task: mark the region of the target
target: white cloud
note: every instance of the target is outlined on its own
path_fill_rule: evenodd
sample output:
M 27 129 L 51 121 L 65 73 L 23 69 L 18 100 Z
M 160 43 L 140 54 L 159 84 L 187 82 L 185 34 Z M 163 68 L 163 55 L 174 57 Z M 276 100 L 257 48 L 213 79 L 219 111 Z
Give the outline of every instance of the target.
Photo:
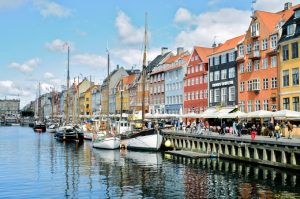
M 224 8 L 217 11 L 203 13 L 197 16 L 193 16 L 190 21 L 185 21 L 186 24 L 193 24 L 194 26 L 193 28 L 189 27 L 185 30 L 181 31 L 176 38 L 176 46 L 185 46 L 186 48 L 190 48 L 196 45 L 211 46 L 215 37 L 217 43 L 221 43 L 226 40 L 245 33 L 248 28 L 250 21 L 251 11 L 244 11 L 231 8 Z
M 276 12 L 280 11 L 284 9 L 284 4 L 289 1 L 285 0 L 256 0 L 258 1 L 254 4 L 254 8 L 257 10 L 260 10 L 272 12 Z M 292 2 L 294 6 L 295 5 L 300 3 L 300 0 L 294 0 L 292 1 L 289 2 Z
M 51 16 L 62 17 L 67 17 L 71 15 L 72 14 L 70 9 L 68 9 L 61 5 L 57 3 L 51 1 L 45 0 L 36 0 L 35 3 L 35 4 L 39 10 L 40 14 L 45 17 Z
M 11 66 L 9 67 L 14 68 L 22 72 L 27 73 L 33 71 L 33 69 L 39 65 L 40 61 L 40 59 L 38 58 L 34 58 L 32 59 L 31 59 L 23 63 L 20 63 L 14 62 L 9 65 Z
M 14 8 L 19 6 L 25 1 L 23 0 L 0 0 L 0 9 Z
M 55 52 L 66 52 L 66 43 L 68 43 L 68 46 L 69 44 L 71 50 L 75 48 L 73 43 L 68 41 L 69 42 L 65 41 L 64 41 L 60 39 L 54 39 L 54 40 L 50 42 L 46 42 L 45 45 L 45 47 L 49 50 Z
M 44 74 L 44 78 L 46 79 L 50 79 L 54 78 L 54 75 L 52 73 L 48 72 L 47 72 L 45 73 Z
M 187 22 L 191 22 L 192 20 L 192 16 L 191 14 L 187 9 L 183 8 L 179 8 L 176 13 L 175 16 L 174 20 L 176 23 Z
M 101 68 L 106 67 L 107 63 L 107 59 L 104 57 L 99 55 L 86 53 L 84 54 L 77 54 L 73 56 L 72 57 L 72 63 L 77 65 L 90 66 L 94 68 Z
M 120 38 L 122 43 L 127 44 L 141 44 L 143 43 L 144 35 L 144 28 L 139 28 L 135 27 L 131 24 L 131 20 L 123 11 L 119 11 L 117 16 L 115 24 L 117 28 L 118 32 Z

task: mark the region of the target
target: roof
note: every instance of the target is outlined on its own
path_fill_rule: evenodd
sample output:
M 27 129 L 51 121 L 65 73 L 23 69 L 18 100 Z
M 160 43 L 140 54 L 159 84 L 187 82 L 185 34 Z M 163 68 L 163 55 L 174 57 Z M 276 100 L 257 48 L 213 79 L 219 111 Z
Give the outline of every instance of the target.
M 180 59 L 186 60 L 184 61 L 186 62 L 179 64 L 177 64 L 174 66 L 171 65 L 166 68 L 165 71 L 173 70 L 181 67 L 185 65 L 189 59 L 191 55 L 189 53 L 187 56 L 185 51 L 184 53 L 182 53 L 179 55 L 173 56 L 175 57 L 171 57 L 166 61 L 168 61 L 169 59 L 173 61 L 167 64 L 170 64 Z
M 130 84 L 135 80 L 136 76 L 137 75 L 133 74 L 128 76 L 123 77 L 123 84 Z
M 236 48 L 236 47 L 240 41 L 242 41 L 245 36 L 244 34 L 227 40 L 226 39 L 225 43 L 218 47 L 214 52 L 209 55 L 211 55 L 223 52 Z
M 162 61 L 171 53 L 172 53 L 171 51 L 166 53 L 165 52 L 162 56 L 161 54 L 157 56 L 154 60 L 149 63 L 147 67 L 147 71 L 150 72 L 152 71 L 154 67 L 158 66 L 158 64 Z
M 213 48 L 208 48 L 199 46 L 195 46 L 194 49 L 197 53 L 202 61 L 202 62 L 207 63 L 208 63 L 208 61 L 207 56 L 212 53 L 215 49 Z

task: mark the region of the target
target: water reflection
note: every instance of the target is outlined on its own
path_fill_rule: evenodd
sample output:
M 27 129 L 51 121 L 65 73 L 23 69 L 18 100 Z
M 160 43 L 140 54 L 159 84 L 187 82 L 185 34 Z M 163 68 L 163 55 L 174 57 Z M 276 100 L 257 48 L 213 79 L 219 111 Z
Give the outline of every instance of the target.
M 71 143 L 58 142 L 53 138 L 53 134 L 39 134 L 33 133 L 31 128 L 0 128 L 0 198 L 132 198 L 241 198 L 249 198 L 300 197 L 300 177 L 296 172 L 279 170 L 279 169 L 257 166 L 226 160 L 201 159 L 197 160 L 173 156 L 162 153 L 141 152 L 121 150 L 105 150 L 93 149 L 90 142 L 85 142 L 81 145 L 75 142 Z
M 198 198 L 194 195 L 201 195 L 210 198 L 218 198 L 222 197 L 231 198 L 272 198 L 280 196 L 281 197 L 300 197 L 300 174 L 293 171 L 285 170 L 257 165 L 256 166 L 244 163 L 221 159 L 193 159 L 174 156 L 165 153 L 165 158 L 176 164 L 182 164 L 186 166 L 184 174 L 185 192 L 186 198 Z

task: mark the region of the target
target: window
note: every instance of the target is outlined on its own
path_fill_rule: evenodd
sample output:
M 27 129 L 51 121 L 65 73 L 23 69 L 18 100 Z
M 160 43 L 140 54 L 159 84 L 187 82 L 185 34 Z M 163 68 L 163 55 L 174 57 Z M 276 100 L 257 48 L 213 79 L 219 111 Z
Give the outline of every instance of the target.
M 289 59 L 289 54 L 288 45 L 284 45 L 282 48 L 282 56 L 284 57 L 282 57 L 284 61 Z
M 244 47 L 245 46 L 241 45 L 239 47 L 239 55 L 240 57 L 244 56 Z
M 191 95 L 191 100 L 194 100 L 194 92 L 192 92 Z
M 252 86 L 253 90 L 260 90 L 260 80 L 258 79 L 253 79 L 252 82 Z
M 300 10 L 295 10 L 294 13 L 294 17 L 296 18 L 300 17 Z
M 248 61 L 247 66 L 247 72 L 251 72 L 252 70 L 252 62 L 250 61 Z
M 245 112 L 245 102 L 244 101 L 240 101 L 240 111 Z
M 262 42 L 262 50 L 267 50 L 268 48 L 268 40 L 267 39 L 263 39 Z
M 234 78 L 235 76 L 235 69 L 236 68 L 232 67 L 230 68 L 229 69 L 229 78 Z
M 191 67 L 191 73 L 194 73 L 194 67 Z
M 227 69 L 223 69 L 222 71 L 221 69 L 221 78 L 222 80 L 227 79 Z
M 161 74 L 156 75 L 158 76 L 157 79 L 159 82 L 161 80 L 160 75 Z
M 244 64 L 242 62 L 240 65 L 240 73 L 244 73 Z
M 198 72 L 198 66 L 199 65 L 195 66 L 195 72 Z
M 220 71 L 215 71 L 214 74 L 214 80 L 216 81 L 220 80 Z
M 293 111 L 299 111 L 299 97 L 293 97 Z
M 260 100 L 256 100 L 255 103 L 255 111 L 261 110 L 260 109 Z
M 213 66 L 213 58 L 209 58 L 209 66 Z
M 251 44 L 247 44 L 247 54 L 249 54 L 251 52 L 252 44 L 250 43 Z
M 214 65 L 219 65 L 219 56 L 215 56 L 217 57 L 214 57 Z
M 204 83 L 207 83 L 207 75 L 205 73 L 204 78 Z
M 277 77 L 272 77 L 271 84 L 271 88 L 277 88 Z
M 267 69 L 268 65 L 268 58 L 264 58 L 263 60 L 262 58 L 262 69 Z
M 258 40 L 254 42 L 254 51 L 257 51 L 255 52 L 259 51 L 259 41 Z
M 210 100 L 209 98 L 210 103 L 213 103 L 214 95 L 213 91 L 215 90 L 211 89 L 210 92 L 210 97 L 209 95 Z
M 248 112 L 252 112 L 252 101 L 250 100 L 248 100 L 248 107 L 247 108 Z
M 268 100 L 264 100 L 263 103 L 263 110 L 269 111 L 268 110 L 268 105 L 269 107 L 268 102 Z
M 207 99 L 208 90 L 206 90 L 208 89 L 204 90 L 204 98 Z
M 162 73 L 161 76 L 161 80 L 164 80 L 164 73 Z
M 297 58 L 298 58 L 298 42 L 294 42 L 293 44 L 292 42 L 292 59 Z
M 191 85 L 194 85 L 194 78 L 192 78 L 191 81 Z
M 296 24 L 290 24 L 292 25 L 288 25 L 287 28 L 287 36 L 291 36 L 294 35 L 295 31 Z
M 214 92 L 215 96 L 214 97 L 214 102 L 217 102 L 215 103 L 220 102 L 220 89 L 218 88 L 219 89 L 215 89 Z
M 253 89 L 252 84 L 252 80 L 249 80 L 248 83 L 248 91 L 252 91 Z
M 230 88 L 229 86 L 229 101 L 235 101 L 235 86 L 231 86 Z
M 227 58 L 226 54 L 222 54 L 221 57 L 221 62 L 222 64 L 226 63 L 226 56 Z
M 227 97 L 227 88 L 225 87 L 223 88 L 221 88 L 221 102 L 224 102 L 226 105 Z
M 230 54 L 229 52 L 229 62 L 234 61 L 235 61 L 235 52 L 231 52 Z
M 297 68 L 293 68 L 292 71 L 292 77 L 293 85 L 299 85 L 299 69 Z
M 276 67 L 277 67 L 277 56 L 272 56 L 271 59 L 271 68 Z
M 289 110 L 290 109 L 289 98 L 283 98 L 283 109 L 285 110 Z
M 196 91 L 195 96 L 196 101 L 198 98 L 199 100 L 199 91 Z
M 203 76 L 200 76 L 200 80 L 199 83 L 202 84 L 203 82 Z
M 214 76 L 214 73 L 212 72 L 210 72 L 209 82 L 210 81 L 214 81 L 214 77 L 213 79 Z
M 89 98 L 86 98 L 86 101 L 89 101 Z
M 197 76 L 195 79 L 195 84 L 199 84 L 199 78 Z
M 270 48 L 273 49 L 277 47 L 277 35 L 272 35 L 270 38 Z
M 289 86 L 289 70 L 283 70 L 283 86 Z
M 201 89 L 200 94 L 200 99 L 203 99 L 203 91 Z
M 259 60 L 255 60 L 254 63 L 254 68 L 255 72 L 257 70 L 259 70 L 259 65 L 260 61 Z
M 263 89 L 268 89 L 268 78 L 264 78 L 263 81 Z
M 245 88 L 245 82 L 240 82 L 240 92 L 244 92 Z

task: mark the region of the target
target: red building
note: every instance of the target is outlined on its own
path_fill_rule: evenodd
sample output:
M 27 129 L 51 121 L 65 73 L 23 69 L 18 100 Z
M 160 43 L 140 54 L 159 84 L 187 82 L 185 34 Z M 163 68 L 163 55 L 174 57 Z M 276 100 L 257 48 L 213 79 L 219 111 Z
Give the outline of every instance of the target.
M 194 47 L 194 49 L 189 60 L 186 73 L 184 80 L 184 113 L 188 113 L 192 112 L 197 113 L 201 113 L 205 111 L 208 105 L 208 82 L 207 84 L 208 78 L 208 60 L 207 56 L 213 52 L 213 48 L 198 47 Z

